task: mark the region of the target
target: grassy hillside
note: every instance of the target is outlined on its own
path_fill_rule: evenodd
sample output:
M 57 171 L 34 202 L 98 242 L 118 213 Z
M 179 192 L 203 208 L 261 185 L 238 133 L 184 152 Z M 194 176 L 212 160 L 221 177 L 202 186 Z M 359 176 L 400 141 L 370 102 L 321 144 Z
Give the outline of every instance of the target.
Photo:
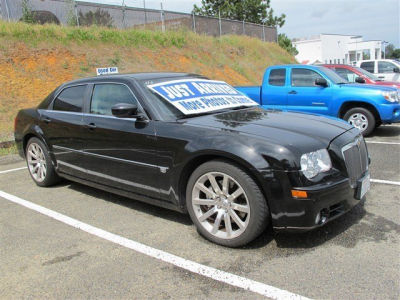
M 0 21 L 0 141 L 12 139 L 13 119 L 19 109 L 37 105 L 50 91 L 63 82 L 81 77 L 95 76 L 95 67 L 118 66 L 121 73 L 155 71 L 174 71 L 199 73 L 214 79 L 220 79 L 234 85 L 244 85 L 259 84 L 264 70 L 269 65 L 295 62 L 293 58 L 275 43 L 266 43 L 254 38 L 239 36 L 225 36 L 218 38 L 197 35 L 189 31 L 169 32 L 161 32 L 140 30 L 122 30 L 92 27 L 88 28 L 62 27 L 54 25 L 30 25 L 22 23 L 9 23 Z

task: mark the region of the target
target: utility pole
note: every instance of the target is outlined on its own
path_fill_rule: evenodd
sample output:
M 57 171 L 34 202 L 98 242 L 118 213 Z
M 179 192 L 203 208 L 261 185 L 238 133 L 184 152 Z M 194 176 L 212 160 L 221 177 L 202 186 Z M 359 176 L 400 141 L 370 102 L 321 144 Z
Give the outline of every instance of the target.
M 146 0 L 143 0 L 143 4 L 144 12 L 145 22 L 144 20 L 145 24 L 145 28 L 146 27 L 147 21 L 147 17 L 146 4 Z
M 221 38 L 222 33 L 222 29 L 221 20 L 220 9 L 218 12 L 219 27 L 219 35 Z
M 165 24 L 164 17 L 163 4 L 164 3 L 160 2 L 161 10 L 160 12 L 161 14 L 162 30 L 162 32 L 165 32 Z

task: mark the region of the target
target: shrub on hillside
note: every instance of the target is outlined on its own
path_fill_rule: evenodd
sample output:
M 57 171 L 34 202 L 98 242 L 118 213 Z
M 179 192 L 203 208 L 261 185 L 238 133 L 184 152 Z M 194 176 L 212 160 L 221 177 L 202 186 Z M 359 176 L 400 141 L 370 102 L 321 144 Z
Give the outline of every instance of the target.
M 96 12 L 90 11 L 84 14 L 80 11 L 79 14 L 79 25 L 84 26 L 89 26 L 94 25 L 108 27 L 112 27 L 113 24 L 113 20 L 110 14 L 106 11 L 99 8 L 95 11 Z

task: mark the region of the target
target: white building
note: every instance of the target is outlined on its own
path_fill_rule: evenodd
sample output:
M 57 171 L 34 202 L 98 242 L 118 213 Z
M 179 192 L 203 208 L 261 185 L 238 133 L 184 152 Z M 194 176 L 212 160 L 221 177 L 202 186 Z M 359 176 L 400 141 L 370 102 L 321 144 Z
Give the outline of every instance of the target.
M 333 34 L 320 34 L 320 35 L 305 39 L 294 39 L 293 44 L 299 52 L 296 58 L 299 63 L 308 64 L 318 63 L 337 64 L 351 64 L 359 60 L 374 59 L 380 59 L 383 51 L 383 41 L 377 40 L 367 41 L 363 41 L 362 36 Z

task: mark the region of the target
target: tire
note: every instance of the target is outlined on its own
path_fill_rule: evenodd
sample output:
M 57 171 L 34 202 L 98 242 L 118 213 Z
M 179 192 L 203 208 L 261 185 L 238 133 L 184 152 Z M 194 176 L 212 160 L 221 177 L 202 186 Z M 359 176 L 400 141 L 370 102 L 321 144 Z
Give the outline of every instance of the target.
M 265 229 L 269 223 L 270 219 L 269 211 L 266 200 L 258 186 L 247 172 L 235 164 L 221 160 L 213 160 L 200 165 L 192 174 L 189 179 L 186 192 L 186 203 L 189 214 L 199 233 L 208 240 L 217 244 L 229 247 L 237 247 L 242 246 L 250 242 L 260 235 Z
M 61 179 L 56 173 L 53 164 L 49 155 L 48 150 L 46 146 L 39 138 L 33 137 L 28 142 L 26 148 L 26 159 L 28 170 L 32 178 L 37 185 L 43 187 L 47 187 L 58 183 Z
M 360 107 L 356 107 L 348 110 L 345 114 L 343 118 L 345 120 L 360 130 L 363 135 L 363 136 L 367 136 L 372 133 L 372 132 L 375 128 L 376 120 L 372 112 L 369 110 L 365 108 Z

